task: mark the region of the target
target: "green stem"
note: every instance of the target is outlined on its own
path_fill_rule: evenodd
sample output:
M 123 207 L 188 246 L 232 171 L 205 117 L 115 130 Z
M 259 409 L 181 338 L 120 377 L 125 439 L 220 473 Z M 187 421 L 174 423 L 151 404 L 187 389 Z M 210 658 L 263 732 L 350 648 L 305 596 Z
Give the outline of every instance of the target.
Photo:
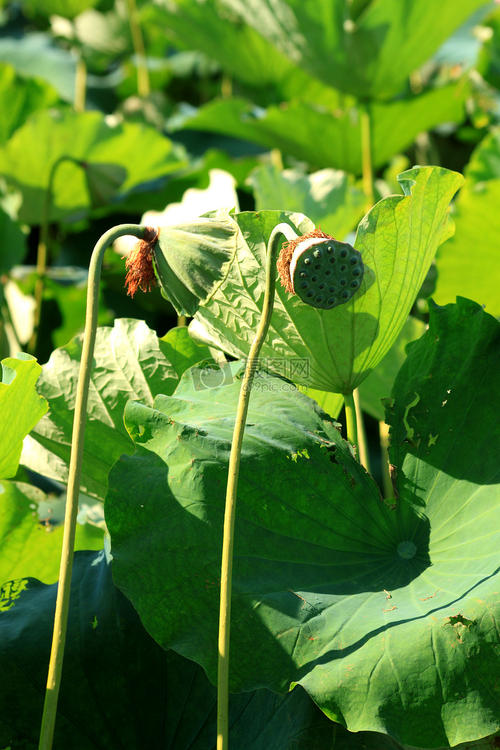
M 231 98 L 233 91 L 232 78 L 227 73 L 223 73 L 221 81 L 221 97 L 225 99 Z
M 81 54 L 78 57 L 76 65 L 75 85 L 74 104 L 74 108 L 76 112 L 82 112 L 85 110 L 86 100 L 87 70 L 86 64 Z
M 373 174 L 372 155 L 371 132 L 371 120 L 369 108 L 367 103 L 360 104 L 361 112 L 360 116 L 361 134 L 362 168 L 362 175 L 363 187 L 366 199 L 366 212 L 374 205 Z
M 90 261 L 88 282 L 86 320 L 75 406 L 70 463 L 68 476 L 67 497 L 61 558 L 52 643 L 39 743 L 39 750 L 51 750 L 52 746 L 63 663 L 69 606 L 78 502 L 88 395 L 97 325 L 99 289 L 102 261 L 106 248 L 119 237 L 129 234 L 142 239 L 145 227 L 132 224 L 124 224 L 111 229 L 102 236 L 96 244 Z
M 355 408 L 355 414 L 357 426 L 359 453 L 359 458 L 361 465 L 365 468 L 368 473 L 370 473 L 370 467 L 368 446 L 362 409 L 361 407 L 359 389 L 354 389 L 353 396 Z
M 40 325 L 43 296 L 45 285 L 45 279 L 47 270 L 49 246 L 49 227 L 50 211 L 52 207 L 53 199 L 53 191 L 55 176 L 58 169 L 61 164 L 66 161 L 80 165 L 79 161 L 70 156 L 62 155 L 53 164 L 50 170 L 42 208 L 42 217 L 40 229 L 40 237 L 37 250 L 36 278 L 34 294 L 35 304 L 34 313 L 33 332 L 27 346 L 28 353 L 35 354 L 37 346 Z
M 383 421 L 379 421 L 379 438 L 381 450 L 381 460 L 382 478 L 384 497 L 386 499 L 392 498 L 394 495 L 393 487 L 389 467 L 389 456 L 388 452 L 389 442 L 389 426 Z
M 140 24 L 137 6 L 135 0 L 127 0 L 127 6 L 129 22 L 134 50 L 136 58 L 137 72 L 137 88 L 139 97 L 143 99 L 149 97 L 151 89 L 144 42 Z
M 239 470 L 241 450 L 253 378 L 259 354 L 268 330 L 272 314 L 274 303 L 276 268 L 276 259 L 280 235 L 284 235 L 287 240 L 297 239 L 297 235 L 290 225 L 282 223 L 276 226 L 271 233 L 267 246 L 265 295 L 261 319 L 250 349 L 240 391 L 229 462 L 224 521 L 221 570 L 220 607 L 218 649 L 218 669 L 217 750 L 228 750 L 229 742 L 229 654 L 230 632 L 232 576 L 235 516 Z
M 359 455 L 358 434 L 355 404 L 353 394 L 352 392 L 344 395 L 344 400 L 346 423 L 346 428 L 347 438 L 355 448 L 358 455 Z

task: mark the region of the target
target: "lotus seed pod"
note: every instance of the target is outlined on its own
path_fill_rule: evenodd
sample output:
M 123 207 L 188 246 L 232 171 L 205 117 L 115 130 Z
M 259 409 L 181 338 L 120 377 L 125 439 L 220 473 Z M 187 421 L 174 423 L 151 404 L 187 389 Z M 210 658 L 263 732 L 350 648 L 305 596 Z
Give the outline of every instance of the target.
M 317 229 L 310 233 L 284 244 L 277 265 L 281 282 L 287 291 L 297 294 L 305 303 L 317 308 L 329 309 L 349 301 L 361 286 L 364 270 L 361 254 L 349 244 L 339 241 Z

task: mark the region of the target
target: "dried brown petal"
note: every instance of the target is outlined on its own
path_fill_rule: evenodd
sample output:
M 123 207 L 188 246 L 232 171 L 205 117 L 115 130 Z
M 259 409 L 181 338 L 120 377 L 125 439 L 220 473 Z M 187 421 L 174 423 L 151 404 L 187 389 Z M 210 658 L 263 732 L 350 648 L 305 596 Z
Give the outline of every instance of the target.
M 127 290 L 127 294 L 133 298 L 139 288 L 142 292 L 147 292 L 157 285 L 152 259 L 153 250 L 158 238 L 158 229 L 151 227 L 146 227 L 144 233 L 143 239 L 139 241 L 137 247 L 125 258 L 125 265 L 127 272 L 125 283 Z

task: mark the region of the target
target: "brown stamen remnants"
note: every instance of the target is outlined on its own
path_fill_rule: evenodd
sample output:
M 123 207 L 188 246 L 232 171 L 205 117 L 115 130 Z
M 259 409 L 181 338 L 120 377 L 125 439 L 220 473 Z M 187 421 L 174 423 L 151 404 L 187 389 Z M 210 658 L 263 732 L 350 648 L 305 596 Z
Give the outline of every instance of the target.
M 133 298 L 139 288 L 142 292 L 148 292 L 157 284 L 153 266 L 152 257 L 153 250 L 158 237 L 158 229 L 151 227 L 146 227 L 144 232 L 143 239 L 139 242 L 137 246 L 125 259 L 125 265 L 127 272 L 125 283 L 127 290 L 127 294 Z
M 319 227 L 310 232 L 293 240 L 283 243 L 277 262 L 277 268 L 281 283 L 287 292 L 294 293 L 293 281 L 290 276 L 290 265 L 294 251 L 299 244 L 305 240 L 312 238 L 334 239 L 331 236 L 323 232 Z

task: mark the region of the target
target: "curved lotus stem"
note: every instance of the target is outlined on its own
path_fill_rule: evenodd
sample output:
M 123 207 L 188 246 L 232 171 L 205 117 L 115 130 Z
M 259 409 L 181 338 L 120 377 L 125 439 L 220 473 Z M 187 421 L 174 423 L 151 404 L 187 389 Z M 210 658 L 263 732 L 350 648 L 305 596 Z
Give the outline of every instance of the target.
M 63 662 L 69 607 L 77 512 L 82 462 L 87 403 L 97 326 L 99 287 L 103 257 L 106 249 L 118 238 L 125 235 L 131 235 L 141 239 L 148 237 L 151 231 L 148 227 L 131 224 L 123 224 L 109 230 L 98 240 L 93 251 L 89 268 L 85 329 L 75 405 L 70 463 L 69 467 L 66 505 L 59 582 L 57 593 L 53 635 L 41 729 L 39 743 L 39 750 L 50 750 L 52 747 Z
M 217 750 L 227 750 L 229 745 L 229 657 L 231 601 L 235 515 L 241 450 L 254 374 L 259 354 L 267 333 L 271 319 L 274 303 L 276 272 L 276 259 L 281 235 L 291 242 L 297 238 L 297 234 L 290 225 L 283 223 L 276 226 L 271 233 L 267 246 L 265 295 L 261 319 L 249 353 L 241 386 L 230 454 L 225 508 L 221 570 L 220 606 L 218 650 L 218 673 Z

